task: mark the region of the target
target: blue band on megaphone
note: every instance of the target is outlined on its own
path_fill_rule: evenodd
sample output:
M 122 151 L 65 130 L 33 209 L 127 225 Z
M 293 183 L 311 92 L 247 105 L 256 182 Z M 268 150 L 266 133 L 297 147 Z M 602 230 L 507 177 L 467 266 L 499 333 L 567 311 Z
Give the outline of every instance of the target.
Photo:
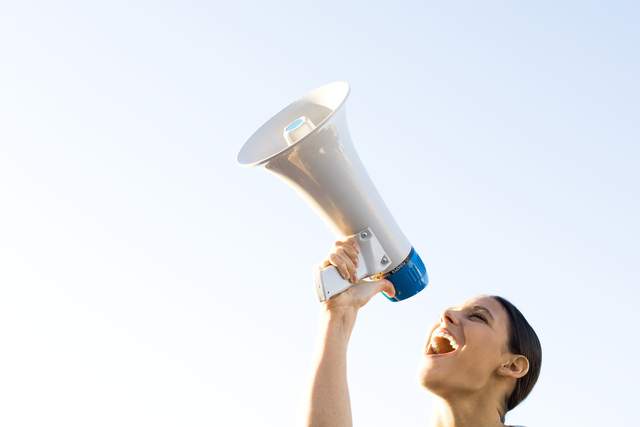
M 424 289 L 428 283 L 428 277 L 425 266 L 417 252 L 412 247 L 409 255 L 403 264 L 401 264 L 396 270 L 381 277 L 375 277 L 371 279 L 385 279 L 390 281 L 394 285 L 395 291 L 395 296 L 391 298 L 385 295 L 390 301 L 401 301 L 415 295 Z

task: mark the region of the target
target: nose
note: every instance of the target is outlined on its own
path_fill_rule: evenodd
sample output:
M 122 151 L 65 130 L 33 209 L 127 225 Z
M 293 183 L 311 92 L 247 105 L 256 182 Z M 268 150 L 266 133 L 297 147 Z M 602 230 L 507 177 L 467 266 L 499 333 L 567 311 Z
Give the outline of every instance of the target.
M 457 323 L 456 312 L 450 309 L 446 309 L 441 312 L 440 318 L 440 322 L 442 325 L 451 324 L 456 325 Z

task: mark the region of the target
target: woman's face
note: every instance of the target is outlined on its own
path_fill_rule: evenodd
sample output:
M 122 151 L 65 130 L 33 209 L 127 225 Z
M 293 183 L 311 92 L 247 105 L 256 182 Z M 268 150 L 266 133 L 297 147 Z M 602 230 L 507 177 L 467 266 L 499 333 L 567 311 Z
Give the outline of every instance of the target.
M 417 374 L 417 382 L 433 393 L 444 398 L 451 393 L 477 391 L 490 386 L 497 377 L 497 370 L 504 362 L 509 354 L 507 347 L 508 333 L 508 315 L 499 302 L 490 297 L 475 297 L 442 312 L 440 320 L 431 326 Z

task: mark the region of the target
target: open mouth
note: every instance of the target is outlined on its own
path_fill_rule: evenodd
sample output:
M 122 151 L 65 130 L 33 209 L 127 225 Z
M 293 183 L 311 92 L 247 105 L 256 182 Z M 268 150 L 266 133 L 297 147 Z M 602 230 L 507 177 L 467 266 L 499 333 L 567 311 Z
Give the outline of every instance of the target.
M 427 355 L 434 354 L 445 354 L 453 352 L 458 348 L 458 344 L 453 336 L 442 330 L 438 330 L 433 333 L 426 353 Z

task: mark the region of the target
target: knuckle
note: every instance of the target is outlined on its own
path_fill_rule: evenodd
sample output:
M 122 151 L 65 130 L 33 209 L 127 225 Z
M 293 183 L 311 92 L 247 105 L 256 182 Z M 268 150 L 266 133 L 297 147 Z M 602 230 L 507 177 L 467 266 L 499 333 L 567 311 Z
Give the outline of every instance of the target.
M 337 266 L 338 265 L 344 264 L 344 263 L 340 257 L 334 253 L 331 253 L 329 256 L 329 260 L 332 264 Z

